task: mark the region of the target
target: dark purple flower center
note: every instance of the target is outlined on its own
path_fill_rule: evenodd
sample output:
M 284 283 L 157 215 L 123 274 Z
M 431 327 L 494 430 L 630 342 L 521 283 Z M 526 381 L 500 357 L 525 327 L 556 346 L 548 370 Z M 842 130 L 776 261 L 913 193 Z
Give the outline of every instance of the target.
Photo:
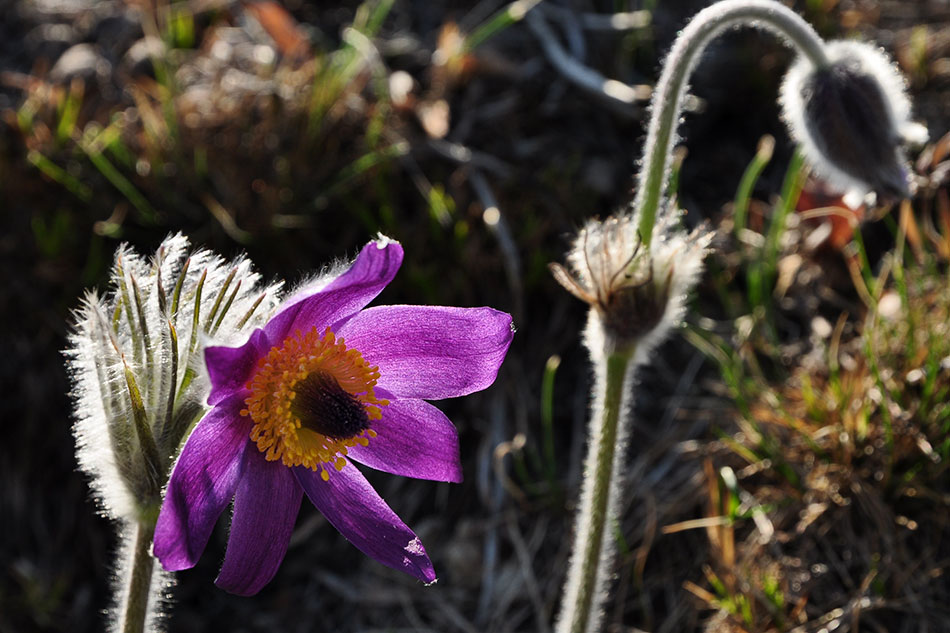
M 343 388 L 328 371 L 314 371 L 294 386 L 294 398 L 291 405 L 291 412 L 300 420 L 301 426 L 328 437 L 336 439 L 347 439 L 357 436 L 369 427 L 369 419 L 363 403 Z

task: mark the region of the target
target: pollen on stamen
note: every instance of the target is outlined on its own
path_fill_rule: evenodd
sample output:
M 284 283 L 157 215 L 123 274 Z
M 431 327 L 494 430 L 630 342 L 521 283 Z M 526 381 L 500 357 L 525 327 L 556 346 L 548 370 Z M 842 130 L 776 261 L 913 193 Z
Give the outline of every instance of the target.
M 320 473 L 322 480 L 329 481 L 329 466 L 340 472 L 345 466 L 348 446 L 366 446 L 377 433 L 369 427 L 371 421 L 381 419 L 383 406 L 390 404 L 387 400 L 375 398 L 374 387 L 380 375 L 378 367 L 369 365 L 357 349 L 349 349 L 327 327 L 321 335 L 315 327 L 304 334 L 299 331 L 286 339 L 280 347 L 274 347 L 259 361 L 257 369 L 247 385 L 250 393 L 240 414 L 251 417 L 254 423 L 249 436 L 268 461 L 281 460 L 285 466 L 304 466 Z

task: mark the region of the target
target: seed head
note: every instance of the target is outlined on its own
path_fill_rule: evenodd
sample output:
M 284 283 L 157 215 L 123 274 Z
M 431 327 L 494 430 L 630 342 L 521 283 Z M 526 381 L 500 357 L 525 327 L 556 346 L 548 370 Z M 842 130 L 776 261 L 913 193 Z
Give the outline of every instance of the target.
M 688 294 L 696 282 L 702 269 L 702 261 L 712 235 L 702 227 L 688 234 L 677 228 L 680 213 L 668 212 L 660 215 L 649 247 L 644 247 L 637 233 L 638 219 L 628 214 L 613 216 L 604 221 L 592 220 L 580 231 L 567 257 L 570 270 L 558 264 L 551 264 L 551 269 L 557 281 L 571 293 L 591 306 L 591 322 L 587 334 L 588 338 L 602 336 L 607 348 L 616 349 L 635 347 L 641 358 L 664 339 L 672 327 L 677 326 L 683 315 Z M 604 347 L 587 340 L 591 349 Z

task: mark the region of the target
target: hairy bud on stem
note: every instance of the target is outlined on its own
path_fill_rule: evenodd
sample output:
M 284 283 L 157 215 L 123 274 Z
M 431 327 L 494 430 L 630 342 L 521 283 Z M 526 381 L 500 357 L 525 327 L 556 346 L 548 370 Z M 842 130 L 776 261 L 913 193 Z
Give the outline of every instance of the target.
M 260 278 L 243 259 L 228 263 L 204 250 L 188 255 L 188 242 L 181 234 L 167 238 L 149 262 L 123 245 L 116 252 L 109 292 L 104 298 L 90 291 L 77 311 L 69 349 L 65 352 L 73 383 L 76 422 L 74 427 L 79 467 L 87 473 L 101 512 L 119 523 L 122 543 L 116 567 L 116 604 L 111 620 L 111 631 L 135 633 L 158 628 L 160 595 L 171 579 L 155 565 L 150 550 L 163 487 L 186 431 L 206 410 L 207 381 L 198 370 L 204 341 L 213 335 L 226 341 L 265 319 L 276 304 L 277 287 L 259 288 Z
M 909 195 L 908 169 L 900 146 L 905 142 L 923 143 L 928 135 L 923 127 L 910 121 L 910 104 L 902 78 L 884 52 L 865 43 L 854 41 L 830 42 L 826 47 L 829 60 L 825 66 L 814 67 L 800 59 L 788 72 L 782 86 L 780 100 L 784 119 L 794 140 L 800 143 L 807 159 L 819 173 L 837 188 L 862 194 L 871 189 L 886 199 L 899 199 Z

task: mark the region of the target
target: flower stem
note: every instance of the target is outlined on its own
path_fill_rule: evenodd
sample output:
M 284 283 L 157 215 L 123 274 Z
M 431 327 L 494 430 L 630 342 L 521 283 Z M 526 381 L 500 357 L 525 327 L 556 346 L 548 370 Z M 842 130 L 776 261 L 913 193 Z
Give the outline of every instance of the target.
M 153 596 L 152 586 L 155 559 L 151 555 L 151 548 L 155 527 L 154 522 L 147 523 L 136 522 L 127 538 L 131 539 L 131 551 L 127 553 L 129 564 L 124 569 L 125 574 L 120 574 L 119 582 L 128 582 L 127 587 L 122 587 L 123 598 L 118 608 L 120 618 L 118 630 L 122 633 L 145 633 L 150 614 L 150 600 Z
M 585 465 L 585 473 L 575 528 L 575 540 L 564 593 L 562 608 L 556 628 L 557 633 L 578 633 L 598 630 L 602 614 L 602 604 L 606 596 L 605 586 L 616 551 L 614 541 L 607 536 L 608 521 L 615 520 L 621 478 L 616 476 L 624 457 L 627 433 L 627 420 L 624 415 L 630 408 L 624 400 L 625 389 L 632 374 L 634 353 L 633 347 L 620 351 L 609 352 L 599 363 L 595 354 L 596 385 L 591 421 L 591 438 Z
M 638 175 L 637 192 L 634 204 L 634 213 L 639 213 L 639 234 L 644 246 L 649 246 L 658 209 L 662 201 L 670 167 L 675 128 L 680 118 L 689 78 L 707 44 L 726 29 L 740 25 L 754 26 L 775 32 L 801 54 L 805 55 L 814 66 L 822 66 L 828 63 L 824 42 L 807 22 L 791 10 L 773 0 L 725 0 L 714 4 L 699 12 L 682 31 L 670 52 L 655 90 L 651 108 L 651 116 L 643 157 L 643 165 Z

